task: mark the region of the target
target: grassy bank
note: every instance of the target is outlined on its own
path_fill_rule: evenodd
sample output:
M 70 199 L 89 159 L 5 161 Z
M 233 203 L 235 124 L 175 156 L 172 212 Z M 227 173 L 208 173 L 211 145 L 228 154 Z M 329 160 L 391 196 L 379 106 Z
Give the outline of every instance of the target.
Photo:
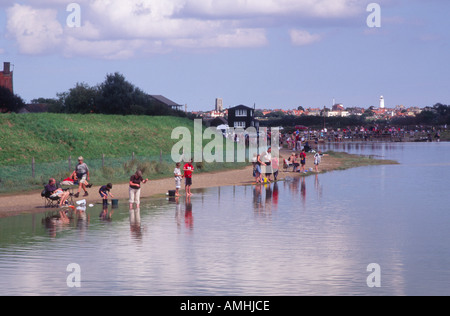
M 397 161 L 391 160 L 377 159 L 370 156 L 362 156 L 349 154 L 344 152 L 339 152 L 329 151 L 325 153 L 335 159 L 339 160 L 339 165 L 335 170 L 346 170 L 352 168 L 366 166 L 382 165 L 386 165 L 399 164 Z
M 441 135 L 441 141 L 450 141 L 450 130 L 446 130 L 442 132 Z
M 150 156 L 159 155 L 161 149 L 164 154 L 170 154 L 171 147 L 178 141 L 170 139 L 172 131 L 175 127 L 184 126 L 193 132 L 193 125 L 191 120 L 174 117 L 122 116 L 94 115 L 78 115 L 50 114 L 0 114 L 0 166 L 28 164 L 34 156 L 37 163 L 64 160 L 69 156 L 76 157 L 82 155 L 87 158 L 97 158 L 103 154 L 109 157 L 121 157 L 130 156 L 133 152 L 138 156 Z
M 11 193 L 26 190 L 40 189 L 51 176 L 59 180 L 67 178 L 75 166 L 77 157 L 83 156 L 91 171 L 91 179 L 94 184 L 121 183 L 128 181 L 129 177 L 138 168 L 142 169 L 145 176 L 151 179 L 165 178 L 172 175 L 174 166 L 171 156 L 172 147 L 180 140 L 171 140 L 172 131 L 178 127 L 186 127 L 194 136 L 194 125 L 192 120 L 174 117 L 123 116 L 103 115 L 73 115 L 44 113 L 46 114 L 0 114 L 0 193 Z M 223 163 L 205 164 L 196 165 L 197 172 L 208 172 L 242 167 L 247 164 Z M 35 176 L 32 177 L 32 161 L 33 157 L 35 161 Z M 211 140 L 205 140 L 205 145 Z

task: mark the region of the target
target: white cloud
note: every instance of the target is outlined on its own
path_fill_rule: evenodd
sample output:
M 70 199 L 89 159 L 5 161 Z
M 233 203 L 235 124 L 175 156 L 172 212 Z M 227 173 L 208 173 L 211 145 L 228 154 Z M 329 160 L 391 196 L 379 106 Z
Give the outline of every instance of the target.
M 302 30 L 291 30 L 290 33 L 291 41 L 293 45 L 300 46 L 307 45 L 320 41 L 322 38 L 322 36 L 318 34 L 312 34 L 306 31 Z
M 366 10 L 361 3 L 370 1 L 342 0 L 159 0 L 131 0 L 127 1 L 113 0 L 80 0 L 76 1 L 81 7 L 81 28 L 68 28 L 61 17 L 70 15 L 64 10 L 70 1 L 64 0 L 28 0 L 26 5 L 15 4 L 7 10 L 7 26 L 8 36 L 17 42 L 20 52 L 25 54 L 62 53 L 66 56 L 91 56 L 99 58 L 128 58 L 143 53 L 166 52 L 180 47 L 190 49 L 217 48 L 258 47 L 267 45 L 266 29 L 272 24 L 265 22 L 267 18 L 282 21 L 287 17 L 292 20 L 313 19 L 328 19 L 345 18 Z M 293 45 L 306 45 L 320 40 L 322 36 L 310 34 L 304 31 L 291 30 L 291 38 Z
M 326 18 L 347 17 L 355 14 L 365 8 L 364 3 L 368 3 L 371 1 L 341 0 L 226 0 L 186 0 L 184 8 L 185 12 L 194 15 L 199 15 L 215 17 L 235 17 L 276 16 L 282 17 L 289 15 L 304 16 Z
M 8 35 L 15 38 L 22 53 L 27 54 L 39 54 L 48 52 L 59 46 L 62 41 L 63 29 L 60 23 L 56 20 L 57 12 L 56 10 L 48 9 L 35 9 L 29 6 L 17 4 L 7 10 L 7 25 Z
M 185 48 L 192 48 L 196 49 L 203 48 L 219 48 L 258 47 L 267 45 L 268 43 L 264 29 L 235 29 L 232 33 L 224 34 L 220 34 L 211 37 L 191 38 L 185 38 L 169 40 L 167 42 L 170 46 Z

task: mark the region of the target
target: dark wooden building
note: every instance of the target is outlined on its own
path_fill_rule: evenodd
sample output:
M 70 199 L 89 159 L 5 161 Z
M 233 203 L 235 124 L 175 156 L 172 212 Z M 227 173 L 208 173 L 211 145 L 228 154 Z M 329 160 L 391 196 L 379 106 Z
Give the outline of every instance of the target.
M 228 123 L 231 128 L 241 128 L 246 129 L 250 127 L 256 127 L 256 121 L 254 116 L 255 110 L 249 107 L 242 105 L 240 105 L 235 107 L 228 109 Z
M 173 110 L 179 111 L 183 111 L 184 106 L 182 105 L 180 105 L 169 99 L 161 95 L 149 95 L 150 100 L 157 102 L 166 106 L 172 109 Z

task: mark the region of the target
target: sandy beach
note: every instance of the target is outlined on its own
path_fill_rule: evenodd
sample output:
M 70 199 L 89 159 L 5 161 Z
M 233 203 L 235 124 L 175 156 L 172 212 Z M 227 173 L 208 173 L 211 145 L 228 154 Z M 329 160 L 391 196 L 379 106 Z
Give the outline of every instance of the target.
M 23 214 L 38 213 L 44 213 L 52 210 L 44 207 L 44 199 L 40 196 L 41 191 L 36 191 L 23 194 L 0 196 L 0 218 L 5 217 Z M 252 167 L 251 165 L 243 169 L 218 172 L 194 174 L 192 189 L 206 188 L 222 186 L 247 185 L 254 183 L 254 179 L 252 176 Z M 141 193 L 141 198 L 150 198 L 159 195 L 165 194 L 170 190 L 174 190 L 174 178 L 165 178 L 167 179 L 152 180 L 142 186 Z M 121 202 L 128 201 L 128 183 L 122 184 L 114 184 L 112 191 L 114 198 Z M 94 186 L 88 190 L 89 196 L 85 198 L 81 196 L 76 200 L 86 199 L 88 204 L 92 204 L 101 203 L 98 191 L 102 184 L 97 184 L 94 179 Z M 326 157 L 322 161 L 320 168 L 321 171 L 329 171 L 338 169 L 341 165 L 341 160 L 333 157 Z M 283 169 L 282 159 L 280 159 L 280 165 L 279 180 L 283 179 L 287 176 L 294 177 L 303 175 L 293 172 L 291 167 L 286 173 Z M 306 166 L 308 169 L 313 167 L 313 155 L 308 153 Z M 281 157 L 288 157 L 291 152 L 283 151 Z M 180 194 L 184 194 L 183 186 Z

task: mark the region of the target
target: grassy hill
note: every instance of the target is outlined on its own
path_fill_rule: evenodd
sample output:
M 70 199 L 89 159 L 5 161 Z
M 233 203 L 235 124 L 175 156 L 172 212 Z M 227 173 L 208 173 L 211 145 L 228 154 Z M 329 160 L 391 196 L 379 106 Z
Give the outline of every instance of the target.
M 169 154 L 172 147 L 177 141 L 171 139 L 172 130 L 179 126 L 186 126 L 193 132 L 193 122 L 187 119 L 174 117 L 122 116 L 94 115 L 37 114 L 2 114 L 0 118 L 0 165 L 13 165 L 29 163 L 33 157 L 39 162 L 48 162 L 66 159 L 70 155 L 76 158 L 81 155 L 87 158 L 97 158 L 104 154 L 109 157 L 118 157 L 129 156 L 133 153 L 144 156 L 159 155 L 161 148 L 165 154 Z
M 54 177 L 58 180 L 68 177 L 75 164 L 78 156 L 83 156 L 91 171 L 91 178 L 94 184 L 105 184 L 109 182 L 126 182 L 137 167 L 142 169 L 147 177 L 156 178 L 171 176 L 174 167 L 170 155 L 173 145 L 180 141 L 171 139 L 172 130 L 177 127 L 187 127 L 194 136 L 194 122 L 185 118 L 169 117 L 94 115 L 46 114 L 0 114 L 0 193 L 11 192 L 24 189 L 38 189 L 50 177 Z M 235 167 L 237 164 L 199 164 L 197 171 L 209 171 Z M 35 178 L 32 177 L 31 161 L 34 156 L 35 162 Z M 134 152 L 136 160 L 131 161 Z M 160 155 L 162 149 L 162 162 Z

